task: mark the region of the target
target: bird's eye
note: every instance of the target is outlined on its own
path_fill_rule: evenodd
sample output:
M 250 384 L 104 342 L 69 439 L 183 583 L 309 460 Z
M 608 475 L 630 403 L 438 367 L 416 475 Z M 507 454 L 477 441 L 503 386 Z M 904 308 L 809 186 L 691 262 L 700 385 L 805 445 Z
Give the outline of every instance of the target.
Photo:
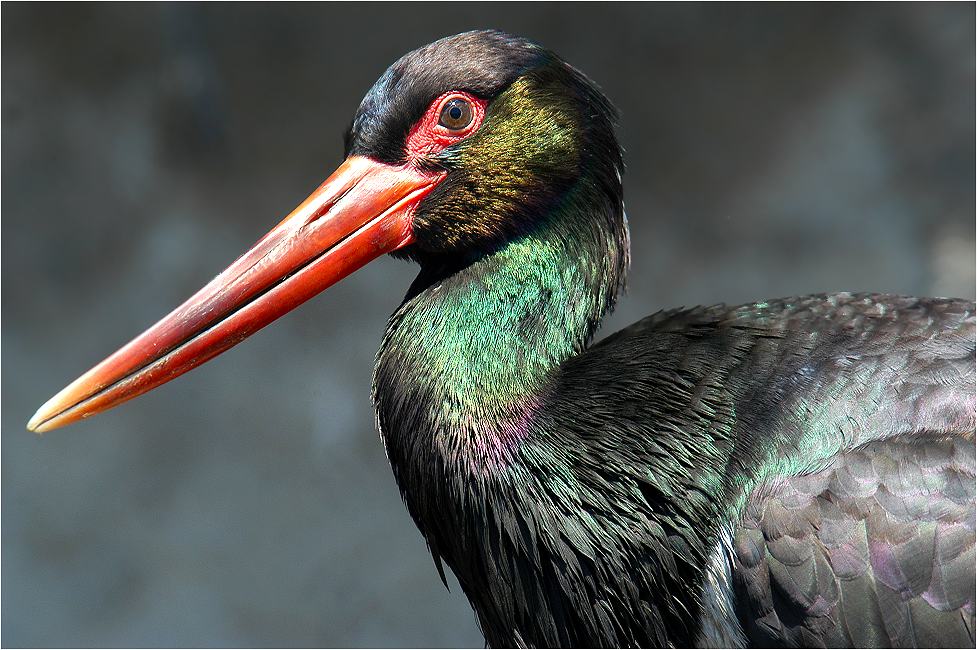
M 472 105 L 467 99 L 459 97 L 454 97 L 445 102 L 441 109 L 439 123 L 442 126 L 452 131 L 462 130 L 471 124 L 473 117 Z

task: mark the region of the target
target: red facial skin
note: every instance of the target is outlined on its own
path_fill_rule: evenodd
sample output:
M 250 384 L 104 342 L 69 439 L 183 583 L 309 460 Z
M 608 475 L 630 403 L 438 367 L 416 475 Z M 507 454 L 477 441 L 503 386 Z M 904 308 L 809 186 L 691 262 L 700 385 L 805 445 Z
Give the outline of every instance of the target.
M 435 100 L 410 132 L 405 146 L 408 162 L 397 167 L 357 155 L 350 156 L 315 192 L 241 257 L 185 303 L 46 402 L 28 423 L 28 429 L 43 433 L 113 407 L 173 379 L 226 350 L 380 255 L 397 250 L 413 243 L 412 220 L 418 205 L 447 174 L 418 168 L 417 161 L 440 152 L 479 129 L 484 119 L 486 102 L 465 92 L 449 92 Z M 471 101 L 473 120 L 465 128 L 453 131 L 438 123 L 444 102 L 459 96 Z
M 484 120 L 487 105 L 487 101 L 465 92 L 451 91 L 440 96 L 431 104 L 423 116 L 410 130 L 406 143 L 408 158 L 411 162 L 440 153 L 447 147 L 467 137 L 478 130 Z M 459 130 L 452 130 L 440 124 L 440 114 L 446 103 L 456 98 L 466 99 L 472 107 L 472 120 L 468 126 Z

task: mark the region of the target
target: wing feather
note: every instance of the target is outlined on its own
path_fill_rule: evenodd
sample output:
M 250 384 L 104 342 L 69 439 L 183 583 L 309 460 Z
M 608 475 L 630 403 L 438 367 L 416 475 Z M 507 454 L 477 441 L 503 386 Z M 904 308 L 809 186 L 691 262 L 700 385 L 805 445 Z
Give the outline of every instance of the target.
M 735 535 L 733 584 L 737 597 L 737 613 L 749 641 L 756 645 L 786 645 L 844 647 L 914 646 L 933 647 L 961 647 L 974 645 L 975 540 L 973 434 L 954 436 L 909 435 L 874 441 L 835 456 L 824 469 L 804 476 L 782 479 L 754 490 Z

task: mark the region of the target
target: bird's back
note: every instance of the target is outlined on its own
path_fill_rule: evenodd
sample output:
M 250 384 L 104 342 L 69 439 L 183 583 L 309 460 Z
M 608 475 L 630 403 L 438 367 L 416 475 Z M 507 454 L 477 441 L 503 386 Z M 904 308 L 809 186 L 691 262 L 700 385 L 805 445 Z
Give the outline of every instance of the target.
M 628 586 L 640 601 L 651 600 L 659 611 L 647 639 L 662 628 L 674 643 L 777 645 L 972 645 L 974 629 L 974 304 L 968 301 L 835 293 L 730 307 L 721 306 L 657 313 L 609 337 L 565 364 L 550 393 L 550 430 L 573 436 L 578 450 L 572 460 L 578 505 L 589 514 L 583 525 L 618 571 L 631 572 Z M 609 629 L 604 642 L 637 642 L 642 636 Z M 610 502 L 632 509 L 631 522 L 607 509 Z M 623 620 L 639 608 L 620 605 Z

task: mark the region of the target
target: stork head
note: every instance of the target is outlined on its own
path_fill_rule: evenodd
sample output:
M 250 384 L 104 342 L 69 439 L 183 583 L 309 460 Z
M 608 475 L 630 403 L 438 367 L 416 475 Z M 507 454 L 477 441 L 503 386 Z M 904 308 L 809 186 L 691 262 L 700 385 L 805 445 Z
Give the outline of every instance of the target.
M 604 221 L 598 226 L 626 238 L 621 210 L 621 154 L 614 133 L 614 111 L 597 86 L 554 54 L 530 41 L 494 31 L 476 31 L 445 38 L 406 54 L 385 72 L 363 99 L 345 136 L 346 160 L 324 183 L 248 251 L 182 305 L 47 401 L 30 420 L 27 428 L 41 433 L 106 410 L 168 381 L 216 356 L 375 258 L 390 252 L 425 264 L 460 264 L 488 253 L 538 227 L 541 222 L 577 214 Z M 587 223 L 563 223 L 568 236 Z

